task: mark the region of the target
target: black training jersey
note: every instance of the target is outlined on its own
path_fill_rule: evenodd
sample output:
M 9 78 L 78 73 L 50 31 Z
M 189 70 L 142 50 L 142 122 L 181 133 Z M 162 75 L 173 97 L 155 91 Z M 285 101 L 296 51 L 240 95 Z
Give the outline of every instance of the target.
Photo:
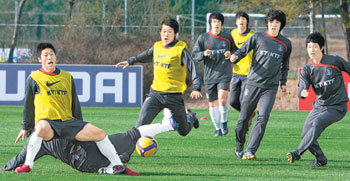
M 235 52 L 235 55 L 239 57 L 237 62 L 248 54 L 253 49 L 253 56 L 251 66 L 247 78 L 247 84 L 263 88 L 269 88 L 277 89 L 278 85 L 286 85 L 287 78 L 289 67 L 289 60 L 292 49 L 292 46 L 290 40 L 280 34 L 276 37 L 272 37 L 266 33 L 259 32 L 254 34 L 244 43 L 242 47 Z
M 230 82 L 232 75 L 232 67 L 231 63 L 229 59 L 225 59 L 224 53 L 227 51 L 230 51 L 232 55 L 237 49 L 237 48 L 231 35 L 224 32 L 220 32 L 217 36 L 212 34 L 210 30 L 208 33 L 204 33 L 199 36 L 194 46 L 192 53 L 193 60 L 197 62 L 203 61 L 204 67 L 204 83 L 209 84 L 223 82 Z M 213 52 L 208 56 L 204 56 L 204 50 L 210 50 Z
M 58 138 L 54 138 L 49 141 L 43 141 L 40 149 L 38 153 L 35 158 L 35 161 L 43 156 L 48 155 L 60 160 L 75 169 L 84 172 L 97 172 L 99 168 L 108 166 L 110 163 L 108 159 L 100 152 L 95 142 L 91 141 L 87 142 L 72 141 L 68 141 L 64 139 Z M 134 152 L 137 140 L 140 138 L 140 133 L 137 128 L 133 128 L 126 132 L 118 134 L 109 135 L 109 138 L 123 162 L 128 162 L 132 153 Z M 13 170 L 21 164 L 25 162 L 27 150 L 28 140 L 27 138 L 27 143 L 21 152 L 21 153 L 13 157 L 1 170 Z
M 301 98 L 301 91 L 305 89 L 308 90 L 311 85 L 317 97 L 315 103 L 322 106 L 341 105 L 348 102 L 349 99 L 347 93 L 344 83 L 343 77 L 341 71 L 345 71 L 346 73 L 350 74 L 350 62 L 345 61 L 344 59 L 338 56 L 327 55 L 323 55 L 320 64 L 315 63 L 311 60 L 308 64 L 304 66 L 300 75 L 300 78 L 298 86 L 298 97 Z

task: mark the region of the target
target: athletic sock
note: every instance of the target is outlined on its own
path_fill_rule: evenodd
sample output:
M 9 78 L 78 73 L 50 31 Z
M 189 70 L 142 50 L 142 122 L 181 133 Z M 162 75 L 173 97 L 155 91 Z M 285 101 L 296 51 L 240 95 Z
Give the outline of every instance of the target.
M 217 130 L 221 129 L 220 120 L 220 114 L 219 107 L 217 106 L 215 107 L 209 107 L 209 114 L 210 112 L 211 119 L 216 129 Z
M 141 136 L 149 136 L 153 137 L 158 134 L 164 132 L 172 131 L 174 130 L 170 123 L 164 123 L 164 124 L 157 123 L 155 124 L 144 125 L 137 128 L 140 132 Z
M 225 106 L 219 105 L 219 109 L 221 118 L 221 121 L 219 122 L 224 123 L 228 122 L 227 121 L 228 109 L 228 104 L 227 102 Z
M 30 166 L 28 167 L 33 168 L 34 162 L 34 160 L 41 147 L 42 141 L 43 139 L 37 135 L 38 134 L 34 132 L 30 138 L 28 144 L 27 148 L 26 159 L 24 164 Z
M 107 167 L 112 167 L 116 165 L 123 165 L 119 157 L 115 148 L 109 139 L 107 135 L 103 140 L 99 141 L 96 141 L 97 146 L 102 154 L 112 163 Z

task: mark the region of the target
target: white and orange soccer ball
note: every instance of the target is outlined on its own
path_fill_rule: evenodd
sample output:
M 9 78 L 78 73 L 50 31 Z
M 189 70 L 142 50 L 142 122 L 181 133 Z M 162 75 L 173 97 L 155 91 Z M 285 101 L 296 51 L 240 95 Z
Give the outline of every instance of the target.
M 150 157 L 154 155 L 157 151 L 157 143 L 155 139 L 149 136 L 143 136 L 139 138 L 136 144 L 136 150 L 139 155 L 143 157 Z

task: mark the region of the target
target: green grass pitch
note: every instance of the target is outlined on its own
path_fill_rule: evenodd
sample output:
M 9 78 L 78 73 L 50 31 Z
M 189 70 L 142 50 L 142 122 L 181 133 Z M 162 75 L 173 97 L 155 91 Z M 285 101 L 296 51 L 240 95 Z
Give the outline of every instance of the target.
M 314 158 L 307 150 L 301 160 L 291 164 L 287 162 L 285 154 L 298 146 L 304 121 L 309 112 L 289 111 L 272 111 L 264 138 L 256 155 L 257 161 L 248 161 L 236 159 L 234 155 L 235 143 L 234 129 L 238 115 L 237 111 L 229 110 L 229 135 L 220 137 L 214 137 L 214 127 L 210 119 L 206 121 L 200 121 L 200 129 L 193 129 L 188 136 L 183 137 L 174 132 L 161 133 L 155 137 L 158 143 L 158 151 L 155 156 L 148 158 L 141 157 L 135 152 L 132 156 L 131 161 L 127 164 L 129 168 L 140 172 L 140 176 L 114 175 L 102 175 L 80 172 L 75 170 L 52 157 L 46 156 L 35 162 L 35 166 L 31 173 L 23 174 L 17 174 L 13 172 L 0 172 L 0 180 L 124 180 L 350 180 L 350 120 L 348 115 L 339 122 L 332 125 L 320 136 L 319 142 L 328 159 L 328 165 L 323 168 L 314 169 L 310 167 Z M 123 132 L 131 128 L 138 121 L 139 108 L 91 108 L 83 107 L 83 114 L 85 120 L 105 130 L 109 134 Z M 21 128 L 22 112 L 22 107 L 0 106 L 0 166 L 4 166 L 11 157 L 20 152 L 25 142 L 21 141 L 17 144 L 13 143 Z M 208 109 L 195 110 L 199 118 L 205 116 L 209 118 Z M 154 124 L 161 121 L 162 113 L 153 122 Z

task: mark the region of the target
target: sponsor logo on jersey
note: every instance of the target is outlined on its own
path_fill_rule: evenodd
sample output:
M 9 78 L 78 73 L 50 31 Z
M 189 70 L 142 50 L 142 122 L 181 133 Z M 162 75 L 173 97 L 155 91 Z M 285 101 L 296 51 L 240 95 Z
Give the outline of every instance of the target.
M 259 53 L 260 55 L 267 56 L 277 59 L 278 59 L 282 56 L 280 54 L 264 50 L 260 50 Z
M 332 68 L 326 68 L 325 72 L 327 76 L 333 75 L 332 74 Z
M 238 45 L 241 45 L 245 42 L 237 42 Z
M 285 48 L 281 45 L 278 45 L 278 51 L 282 52 L 284 49 Z
M 212 50 L 212 54 L 224 54 L 226 51 L 226 49 L 220 49 L 216 50 Z
M 163 58 L 169 56 L 169 54 L 163 55 L 159 55 L 159 53 L 157 57 L 160 58 L 158 59 Z
M 47 93 L 48 96 L 53 95 L 66 95 L 67 93 L 67 91 L 65 90 L 48 90 Z
M 335 82 L 335 78 L 331 78 L 333 79 L 323 81 L 318 83 L 314 84 L 316 88 L 319 88 L 326 87 L 333 84 Z
M 211 44 L 207 44 L 207 46 L 211 46 Z
M 156 61 L 154 62 L 154 66 L 160 66 L 164 68 L 170 68 L 171 64 L 164 63 Z
M 50 87 L 55 84 L 60 82 L 61 81 L 57 81 L 55 82 L 51 82 L 53 83 L 46 82 L 46 84 L 49 88 Z

